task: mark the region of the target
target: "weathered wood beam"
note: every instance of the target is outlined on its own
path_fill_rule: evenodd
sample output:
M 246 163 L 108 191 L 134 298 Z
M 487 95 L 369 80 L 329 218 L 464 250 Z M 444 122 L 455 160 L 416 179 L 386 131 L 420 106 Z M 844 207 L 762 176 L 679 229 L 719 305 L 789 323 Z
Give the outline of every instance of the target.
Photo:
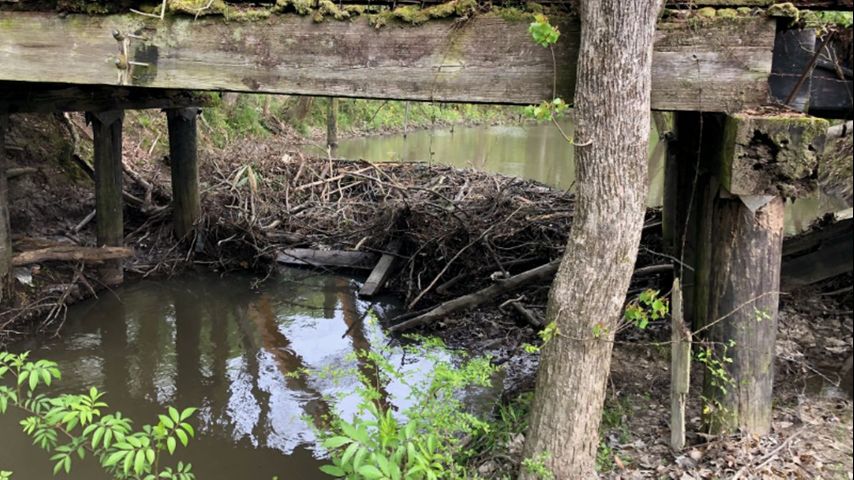
M 92 125 L 93 131 L 96 207 L 96 233 L 98 246 L 121 247 L 124 239 L 123 222 L 122 177 L 122 130 L 124 111 L 117 110 L 97 113 L 87 113 L 87 119 Z M 123 282 L 123 270 L 121 260 L 113 260 L 104 263 L 100 270 L 103 281 L 108 285 L 117 285 Z
M 61 84 L 49 83 L 11 82 L 0 81 L 0 112 L 15 113 L 48 113 L 60 111 L 83 111 L 96 112 L 114 110 L 177 108 L 193 106 L 200 107 L 210 104 L 210 95 L 195 92 L 148 88 Z
M 673 8 L 726 7 L 767 7 L 780 2 L 776 0 L 666 0 L 666 7 Z M 336 0 L 335 4 L 352 5 L 392 6 L 401 5 L 433 5 L 447 2 L 449 0 Z M 852 8 L 853 0 L 792 0 L 793 5 L 798 8 L 817 10 L 844 10 Z M 47 7 L 45 0 L 0 0 L 0 7 L 4 6 L 9 9 L 26 10 L 43 10 Z M 113 12 L 118 12 L 132 8 L 142 8 L 146 2 L 127 0 L 97 3 L 99 8 Z M 87 2 L 65 2 L 61 4 L 50 2 L 48 6 L 65 12 L 84 11 Z M 515 0 L 493 0 L 487 3 L 496 6 L 509 5 L 513 7 L 525 2 Z M 537 4 L 552 6 L 567 6 L 567 0 L 537 0 Z M 260 3 L 254 0 L 229 0 L 224 3 L 231 5 L 250 4 Z
M 169 140 L 173 206 L 173 217 L 175 233 L 179 239 L 183 239 L 194 231 L 196 223 L 201 215 L 197 142 L 197 116 L 200 110 L 196 108 L 184 108 L 166 110 L 167 117 Z
M 711 245 L 713 263 L 709 279 L 709 293 L 706 325 L 711 327 L 710 338 L 714 346 L 715 360 L 720 361 L 726 372 L 725 377 L 707 374 L 704 395 L 707 400 L 707 417 L 713 433 L 732 433 L 740 431 L 750 434 L 761 435 L 768 433 L 771 427 L 773 381 L 784 218 L 784 204 L 782 198 L 776 197 L 754 212 L 741 199 L 718 197 L 713 205 L 713 221 L 717 233 Z
M 725 128 L 725 143 L 722 147 L 719 178 L 723 187 L 732 194 L 746 196 L 779 195 L 786 197 L 801 197 L 813 192 L 818 185 L 817 178 L 829 123 L 825 120 L 801 114 L 783 111 L 737 113 L 728 117 Z
M 495 14 L 478 15 L 465 22 L 438 19 L 416 27 L 391 24 L 377 30 L 362 16 L 349 22 L 314 22 L 309 18 L 291 15 L 275 15 L 260 21 L 228 23 L 221 18 L 168 18 L 164 21 L 129 15 L 88 16 L 76 15 L 59 16 L 41 12 L 0 12 L 0 81 L 40 82 L 47 78 L 64 83 L 272 93 L 409 100 L 522 104 L 538 103 L 556 94 L 568 99 L 573 97 L 576 59 L 580 40 L 577 20 L 553 18 L 563 33 L 555 49 L 556 71 L 550 52 L 531 41 L 526 21 L 508 21 Z M 652 108 L 664 110 L 733 111 L 766 103 L 775 29 L 774 20 L 759 16 L 715 21 L 662 23 L 657 34 L 653 68 Z

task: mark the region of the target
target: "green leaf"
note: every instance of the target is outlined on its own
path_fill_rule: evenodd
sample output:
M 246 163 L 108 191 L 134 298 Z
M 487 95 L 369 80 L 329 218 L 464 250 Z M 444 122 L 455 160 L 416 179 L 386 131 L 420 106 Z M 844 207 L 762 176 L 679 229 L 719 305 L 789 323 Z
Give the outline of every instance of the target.
M 344 477 L 347 473 L 339 467 L 331 465 L 325 465 L 320 467 L 321 471 L 331 476 L 336 477 Z
M 341 436 L 336 436 L 325 440 L 322 445 L 327 448 L 332 449 L 340 448 L 341 446 L 349 444 L 353 442 L 353 440 L 347 437 Z
M 188 444 L 188 438 L 186 433 L 182 430 L 175 430 L 175 434 L 181 442 L 185 448 Z
M 358 469 L 358 473 L 367 479 L 370 480 L 383 478 L 383 474 L 377 467 L 370 465 L 365 465 Z
M 175 438 L 170 436 L 166 440 L 167 445 L 167 449 L 170 454 L 174 454 L 177 444 Z

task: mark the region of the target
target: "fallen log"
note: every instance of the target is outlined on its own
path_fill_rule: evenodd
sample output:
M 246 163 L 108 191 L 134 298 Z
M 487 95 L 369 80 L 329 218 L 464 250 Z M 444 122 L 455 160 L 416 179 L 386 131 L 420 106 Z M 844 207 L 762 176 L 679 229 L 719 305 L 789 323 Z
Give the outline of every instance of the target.
M 471 294 L 462 296 L 441 304 L 426 313 L 389 327 L 390 332 L 398 332 L 408 330 L 440 319 L 454 312 L 474 307 L 493 300 L 498 296 L 515 290 L 531 283 L 549 279 L 556 273 L 561 259 L 557 259 L 551 262 L 511 277 Z
M 283 264 L 316 267 L 328 267 L 350 269 L 372 269 L 377 260 L 377 255 L 370 253 L 353 251 L 331 250 L 320 250 L 301 248 L 284 250 L 277 255 L 277 262 Z
M 133 256 L 133 249 L 122 247 L 82 247 L 81 246 L 55 246 L 22 252 L 13 256 L 12 261 L 12 266 L 21 266 L 50 261 L 70 261 L 92 263 L 128 258 Z

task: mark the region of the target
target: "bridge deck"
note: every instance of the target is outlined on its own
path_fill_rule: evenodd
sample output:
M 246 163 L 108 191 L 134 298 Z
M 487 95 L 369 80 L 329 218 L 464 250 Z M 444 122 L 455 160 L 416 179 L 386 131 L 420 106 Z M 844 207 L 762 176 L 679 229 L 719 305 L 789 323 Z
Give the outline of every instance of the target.
M 527 21 L 511 21 L 489 12 L 465 21 L 434 20 L 416 27 L 391 24 L 376 29 L 364 16 L 348 21 L 314 22 L 308 17 L 282 13 L 252 22 L 228 22 L 218 17 L 168 17 L 163 20 L 128 14 L 96 16 L 0 11 L 0 82 L 47 82 L 186 90 L 215 90 L 407 100 L 529 104 L 551 98 L 555 81 L 558 96 L 572 98 L 580 31 L 575 19 L 555 19 L 563 34 L 555 50 L 556 73 L 551 53 L 530 40 Z M 767 103 L 775 33 L 775 20 L 760 15 L 731 19 L 661 23 L 656 39 L 653 69 L 653 108 L 662 110 L 735 111 Z M 117 42 L 114 31 L 125 37 Z

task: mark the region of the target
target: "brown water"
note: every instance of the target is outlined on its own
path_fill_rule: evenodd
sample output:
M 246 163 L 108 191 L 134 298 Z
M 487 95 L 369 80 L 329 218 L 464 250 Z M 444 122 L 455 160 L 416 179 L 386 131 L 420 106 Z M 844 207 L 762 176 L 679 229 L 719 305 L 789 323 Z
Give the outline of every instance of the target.
M 422 130 L 410 132 L 407 136 L 395 135 L 351 139 L 341 142 L 336 154 L 345 158 L 362 159 L 374 162 L 393 161 L 434 162 L 462 168 L 473 168 L 537 181 L 562 189 L 571 189 L 575 180 L 575 164 L 573 151 L 551 123 L 520 126 L 457 127 L 450 129 Z M 805 230 L 817 216 L 847 208 L 845 201 L 819 193 L 786 205 L 786 234 L 793 234 Z M 648 178 L 650 188 L 646 204 L 651 207 L 661 206 L 663 197 L 664 161 L 664 149 L 658 147 L 658 135 L 653 126 L 650 138 L 650 162 Z M 573 129 L 569 122 L 562 122 L 562 128 L 568 133 Z
M 70 308 L 61 338 L 52 339 L 36 338 L 14 346 L 13 351 L 32 350 L 32 358 L 45 358 L 59 362 L 64 377 L 52 392 L 81 392 L 92 385 L 107 392 L 109 406 L 136 420 L 137 425 L 156 422 L 156 415 L 169 405 L 201 407 L 196 417 L 197 439 L 178 457 L 193 464 L 200 480 L 264 479 L 328 479 L 318 469 L 321 455 L 309 420 L 334 409 L 348 417 L 355 411 L 355 375 L 332 381 L 312 375 L 293 378 L 286 373 L 328 367 L 348 369 L 360 367 L 350 354 L 356 349 L 373 349 L 387 340 L 381 328 L 373 321 L 358 322 L 368 305 L 355 297 L 357 285 L 349 278 L 290 270 L 284 276 L 253 289 L 251 277 L 199 275 L 164 281 L 143 281 Z M 53 478 L 47 454 L 33 446 L 17 424 L 20 417 L 0 415 L 0 470 L 13 470 L 17 480 Z M 390 360 L 415 378 L 430 367 L 429 361 L 393 350 Z M 105 478 L 91 461 L 75 464 L 70 478 L 95 480 Z M 408 405 L 406 389 L 394 381 L 384 387 L 390 403 L 403 409 Z M 380 301 L 373 307 L 381 318 L 395 307 Z M 335 403 L 323 398 L 340 397 Z

